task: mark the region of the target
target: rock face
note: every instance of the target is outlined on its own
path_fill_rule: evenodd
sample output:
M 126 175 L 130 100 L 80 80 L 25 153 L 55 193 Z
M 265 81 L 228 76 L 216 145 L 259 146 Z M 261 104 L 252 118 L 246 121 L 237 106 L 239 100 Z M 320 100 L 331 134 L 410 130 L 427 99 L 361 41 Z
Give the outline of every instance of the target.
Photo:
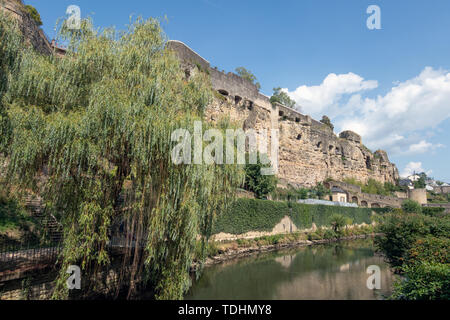
M 224 116 L 241 123 L 244 130 L 254 129 L 259 133 L 265 132 L 275 129 L 279 129 L 279 142 L 278 159 L 279 167 L 278 178 L 281 185 L 286 185 L 310 187 L 329 178 L 340 181 L 346 178 L 352 178 L 364 182 L 371 178 L 381 182 L 395 182 L 399 177 L 398 171 L 395 165 L 390 162 L 386 152 L 380 150 L 373 153 L 362 144 L 361 136 L 351 131 L 344 131 L 337 137 L 329 127 L 297 111 L 279 104 L 272 105 L 268 97 L 260 93 L 254 84 L 232 73 L 224 73 L 210 67 L 209 62 L 204 59 L 183 43 L 178 41 L 169 41 L 167 46 L 177 54 L 188 78 L 196 72 L 207 72 L 210 76 L 213 89 L 217 91 L 216 97 L 206 113 L 206 120 L 211 121 L 217 121 Z
M 23 5 L 22 1 L 18 0 L 0 0 L 0 11 L 9 15 L 18 21 L 18 23 L 27 43 L 35 48 L 35 50 L 42 54 L 47 55 L 52 54 L 52 47 L 41 28 L 39 28 L 35 22 L 28 13 Z

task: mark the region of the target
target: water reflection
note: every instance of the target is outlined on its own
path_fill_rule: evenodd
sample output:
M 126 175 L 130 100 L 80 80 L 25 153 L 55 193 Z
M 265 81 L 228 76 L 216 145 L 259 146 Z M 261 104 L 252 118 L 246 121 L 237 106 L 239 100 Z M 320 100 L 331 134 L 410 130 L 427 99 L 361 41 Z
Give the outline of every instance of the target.
M 388 267 L 381 257 L 375 255 L 372 240 L 359 240 L 334 244 L 300 248 L 293 250 L 268 253 L 223 264 L 205 269 L 201 278 L 195 283 L 185 299 L 227 300 L 232 299 L 242 300 L 249 299 L 283 299 L 287 300 L 320 299 L 338 299 L 363 300 L 382 299 L 384 295 L 389 295 L 393 280 L 393 276 Z M 369 290 L 365 284 L 369 276 L 366 272 L 369 265 L 378 265 L 381 270 L 381 290 Z

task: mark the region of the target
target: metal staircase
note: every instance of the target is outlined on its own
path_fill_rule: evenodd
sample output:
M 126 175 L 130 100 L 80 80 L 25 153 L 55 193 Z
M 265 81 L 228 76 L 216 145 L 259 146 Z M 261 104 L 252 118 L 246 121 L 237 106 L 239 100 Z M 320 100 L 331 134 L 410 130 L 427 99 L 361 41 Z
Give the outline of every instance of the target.
M 30 211 L 31 215 L 37 220 L 47 233 L 50 241 L 53 243 L 61 242 L 63 239 L 63 230 L 62 226 L 52 214 L 46 214 L 44 210 L 43 211 L 42 199 L 38 197 L 34 198 L 31 196 L 27 196 L 25 204 L 26 209 Z

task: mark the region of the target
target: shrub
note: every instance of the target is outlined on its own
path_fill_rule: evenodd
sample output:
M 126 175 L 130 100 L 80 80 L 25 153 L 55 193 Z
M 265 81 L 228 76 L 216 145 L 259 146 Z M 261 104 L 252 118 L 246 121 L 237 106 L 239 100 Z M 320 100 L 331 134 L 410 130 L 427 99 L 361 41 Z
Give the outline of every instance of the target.
M 322 123 L 329 127 L 332 131 L 334 130 L 334 126 L 331 122 L 330 118 L 328 116 L 324 115 L 320 121 Z
M 394 291 L 390 299 L 405 300 L 446 300 L 450 299 L 450 265 L 431 262 L 421 262 L 423 263 L 403 266 L 402 271 L 404 276 L 404 280 L 400 280 L 394 284 Z
M 435 207 L 422 207 L 422 213 L 426 215 L 433 216 L 440 216 L 444 214 L 445 208 Z
M 441 237 L 439 238 L 431 236 L 426 237 L 417 239 L 410 249 L 407 256 L 406 263 L 410 263 L 412 264 L 424 262 L 429 262 L 449 264 L 450 262 L 450 239 L 447 237 Z
M 326 229 L 323 236 L 323 239 L 327 239 L 326 240 L 338 238 L 338 234 L 334 231 L 329 229 Z
M 404 212 L 409 213 L 420 213 L 422 212 L 422 208 L 420 204 L 418 202 L 411 200 L 405 200 L 402 204 L 402 208 Z
M 265 198 L 269 194 L 275 189 L 277 181 L 275 176 L 269 175 L 263 175 L 260 170 L 265 167 L 271 167 L 267 165 L 263 165 L 260 158 L 265 157 L 267 161 L 267 155 L 259 155 L 258 159 L 256 164 L 247 164 L 245 167 L 245 183 L 244 188 L 249 191 L 254 192 L 256 198 L 261 199 Z
M 42 26 L 42 24 L 43 24 L 39 13 L 36 8 L 30 5 L 26 5 L 25 7 L 27 12 L 28 12 L 34 21 L 35 21 L 38 26 Z
M 409 251 L 417 240 L 428 236 L 441 237 L 447 237 L 450 233 L 450 219 L 440 219 L 419 214 L 406 214 L 392 213 L 387 216 L 383 224 L 378 227 L 378 231 L 385 235 L 376 238 L 375 243 L 378 249 L 382 251 L 392 266 L 399 267 L 407 260 Z
M 347 218 L 342 215 L 338 214 L 334 214 L 331 218 L 331 222 L 332 228 L 335 233 L 340 234 L 343 228 L 348 224 L 351 224 L 351 221 L 348 223 Z

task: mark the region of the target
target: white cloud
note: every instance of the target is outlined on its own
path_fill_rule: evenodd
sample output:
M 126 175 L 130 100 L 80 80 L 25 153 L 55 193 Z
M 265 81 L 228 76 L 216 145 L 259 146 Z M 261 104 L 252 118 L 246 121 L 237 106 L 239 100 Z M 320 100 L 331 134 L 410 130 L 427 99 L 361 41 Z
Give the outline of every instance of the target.
M 361 77 L 353 73 L 343 74 L 337 75 L 331 72 L 319 86 L 313 86 L 309 87 L 304 85 L 299 87 L 294 91 L 290 92 L 285 89 L 289 94 L 302 108 L 307 113 L 316 117 L 326 109 L 338 102 L 342 97 L 344 95 L 360 92 L 365 90 L 377 88 L 379 83 L 376 81 L 366 81 Z
M 450 73 L 443 70 L 436 70 L 427 66 L 417 77 L 403 82 L 396 82 L 394 86 L 386 95 L 373 98 L 363 98 L 364 91 L 376 88 L 378 83 L 372 80 L 366 81 L 362 77 L 352 73 L 340 75 L 329 74 L 320 86 L 301 86 L 288 94 L 302 106 L 305 113 L 310 114 L 315 118 L 319 118 L 324 114 L 328 114 L 339 130 L 352 130 L 362 135 L 364 143 L 373 149 L 383 148 L 392 154 L 417 154 L 431 151 L 444 146 L 440 144 L 434 144 L 426 140 L 430 137 L 430 131 L 436 130 L 440 123 L 450 117 Z
M 427 142 L 425 141 L 427 140 L 421 140 L 421 141 L 415 144 L 412 144 L 409 146 L 409 150 L 408 150 L 410 154 L 421 154 L 425 153 L 429 151 L 435 150 L 436 148 L 440 148 L 444 146 L 441 144 L 434 144 Z
M 400 175 L 402 177 L 407 177 L 414 174 L 414 173 L 418 174 L 424 172 L 428 175 L 429 175 L 432 173 L 432 169 L 427 171 L 422 168 L 422 163 L 420 162 L 411 162 L 409 163 L 408 163 Z

